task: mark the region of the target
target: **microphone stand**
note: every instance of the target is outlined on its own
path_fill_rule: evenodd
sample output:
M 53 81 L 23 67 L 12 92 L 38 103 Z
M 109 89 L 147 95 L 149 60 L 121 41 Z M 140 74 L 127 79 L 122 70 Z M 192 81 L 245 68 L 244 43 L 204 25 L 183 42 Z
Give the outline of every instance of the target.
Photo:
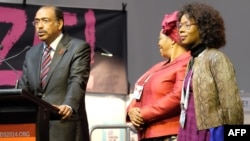
M 16 54 L 8 58 L 4 59 L 2 59 L 2 62 L 9 60 L 18 56 L 24 52 L 25 51 L 31 48 L 30 46 L 26 46 L 21 52 L 19 52 Z
M 22 51 L 8 58 L 4 59 L 0 57 L 1 60 L 0 61 L 3 62 L 4 62 L 15 72 L 16 76 L 17 80 L 16 78 L 15 89 L 19 88 L 18 87 L 19 83 L 19 78 L 17 70 L 13 67 L 11 67 L 13 66 L 6 61 L 9 60 L 18 56 L 24 52 L 25 51 L 31 48 L 31 46 L 26 46 Z M 3 47 L 2 44 L 1 46 L 0 44 L 0 51 Z
M 16 78 L 15 89 L 17 89 L 18 88 L 19 80 L 18 76 L 19 78 L 18 73 L 14 67 L 12 67 L 12 65 L 7 62 L 7 61 L 2 58 L 0 58 L 2 62 L 6 63 L 15 73 L 16 75 L 17 80 Z

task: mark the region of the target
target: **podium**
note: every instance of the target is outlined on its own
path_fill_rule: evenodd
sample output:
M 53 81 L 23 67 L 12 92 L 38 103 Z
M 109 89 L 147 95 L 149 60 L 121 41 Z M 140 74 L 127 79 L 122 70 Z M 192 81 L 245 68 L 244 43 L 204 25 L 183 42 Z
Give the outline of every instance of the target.
M 49 141 L 49 120 L 60 120 L 60 116 L 58 114 L 59 109 L 58 109 L 47 102 L 41 99 L 28 91 L 24 89 L 0 89 L 0 123 L 1 125 L 8 124 L 16 124 L 31 123 L 35 124 L 35 127 L 36 141 Z

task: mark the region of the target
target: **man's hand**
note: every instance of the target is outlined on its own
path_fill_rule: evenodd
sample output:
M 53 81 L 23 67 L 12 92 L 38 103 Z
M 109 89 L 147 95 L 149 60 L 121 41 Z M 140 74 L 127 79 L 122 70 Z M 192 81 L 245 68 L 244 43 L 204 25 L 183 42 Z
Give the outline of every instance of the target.
M 144 126 L 144 122 L 141 116 L 140 109 L 138 108 L 133 108 L 129 110 L 128 115 L 131 121 L 131 122 L 137 129 L 142 127 L 143 124 Z
M 64 120 L 69 119 L 73 113 L 73 111 L 71 107 L 67 105 L 53 105 L 59 109 L 59 110 L 58 114 L 61 115 L 62 118 L 60 119 Z

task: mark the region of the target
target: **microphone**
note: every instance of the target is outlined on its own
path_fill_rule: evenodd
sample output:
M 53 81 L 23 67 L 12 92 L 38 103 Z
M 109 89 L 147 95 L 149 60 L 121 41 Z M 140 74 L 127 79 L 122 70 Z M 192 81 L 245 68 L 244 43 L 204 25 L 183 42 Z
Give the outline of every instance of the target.
M 13 65 L 11 65 L 5 60 L 1 58 L 0 58 L 2 62 L 6 63 L 8 66 L 9 67 L 15 72 L 17 80 L 16 81 L 15 85 L 15 89 L 17 89 L 19 83 L 17 70 L 13 67 L 11 66 Z
M 15 73 L 16 74 L 16 78 L 15 89 L 17 89 L 19 84 L 19 78 L 17 70 L 10 64 L 6 61 L 9 60 L 18 56 L 24 52 L 25 51 L 31 48 L 30 46 L 26 46 L 22 51 L 12 56 L 5 59 L 4 59 L 0 57 L 1 60 L 0 61 L 6 63 L 8 67 L 12 69 Z
M 3 62 L 9 60 L 18 56 L 27 50 L 31 48 L 31 46 L 27 46 L 20 52 L 19 52 L 16 54 L 12 56 L 1 60 Z

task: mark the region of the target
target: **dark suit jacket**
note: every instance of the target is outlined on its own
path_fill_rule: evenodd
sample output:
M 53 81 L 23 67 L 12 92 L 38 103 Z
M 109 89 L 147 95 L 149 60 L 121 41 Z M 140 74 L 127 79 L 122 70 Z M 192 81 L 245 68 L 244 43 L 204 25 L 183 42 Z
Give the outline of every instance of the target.
M 42 43 L 31 48 L 26 54 L 24 63 L 23 68 L 23 74 L 20 83 L 20 88 L 26 88 L 30 90 L 33 94 L 41 95 L 42 99 L 52 104 L 59 105 L 65 104 L 71 106 L 74 111 L 73 117 L 69 120 L 64 122 L 58 121 L 51 121 L 50 128 L 50 141 L 89 141 L 89 134 L 87 117 L 85 107 L 85 91 L 87 82 L 89 77 L 90 67 L 90 49 L 89 45 L 85 42 L 81 40 L 69 37 L 68 35 L 64 35 L 62 39 L 59 43 L 55 51 L 50 67 L 47 77 L 47 83 L 43 91 L 41 87 L 40 74 L 40 67 L 43 50 L 43 45 Z

